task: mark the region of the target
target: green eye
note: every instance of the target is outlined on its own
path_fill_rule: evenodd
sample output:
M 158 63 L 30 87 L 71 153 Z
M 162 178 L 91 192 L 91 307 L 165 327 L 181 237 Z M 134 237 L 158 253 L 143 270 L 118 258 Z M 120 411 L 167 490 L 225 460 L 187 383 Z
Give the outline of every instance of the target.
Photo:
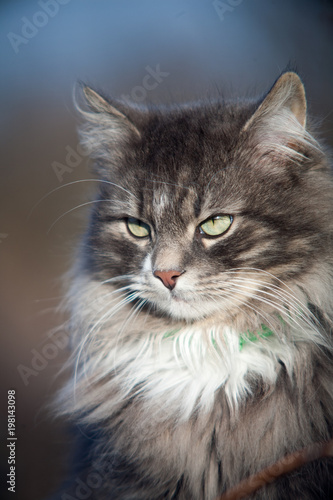
M 127 221 L 127 226 L 130 233 L 135 236 L 139 238 L 144 238 L 150 235 L 150 229 L 149 225 L 135 218 L 128 218 Z
M 210 236 L 218 236 L 224 233 L 228 230 L 231 225 L 233 220 L 232 216 L 228 215 L 223 215 L 217 216 L 208 219 L 199 226 L 201 234 L 204 234 Z

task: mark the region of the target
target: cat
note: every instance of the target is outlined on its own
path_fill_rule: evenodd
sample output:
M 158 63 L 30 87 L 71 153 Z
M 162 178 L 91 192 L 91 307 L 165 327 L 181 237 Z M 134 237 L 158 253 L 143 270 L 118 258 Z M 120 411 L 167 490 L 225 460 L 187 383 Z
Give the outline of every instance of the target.
M 294 452 L 315 443 L 328 441 L 333 435 L 333 372 L 332 368 L 333 278 L 333 193 L 329 157 L 324 147 L 314 138 L 308 118 L 304 87 L 298 74 L 284 71 L 264 98 L 229 102 L 217 98 L 182 104 L 144 107 L 108 99 L 84 86 L 85 104 L 80 108 L 83 121 L 80 132 L 83 145 L 90 153 L 98 179 L 98 194 L 92 206 L 88 227 L 79 248 L 66 301 L 72 345 L 71 375 L 58 400 L 59 411 L 77 423 L 83 444 L 77 448 L 76 470 L 59 498 L 146 500 L 214 500 L 244 479 Z M 251 498 L 258 500 L 328 499 L 332 493 L 332 460 L 321 458 L 259 489 Z

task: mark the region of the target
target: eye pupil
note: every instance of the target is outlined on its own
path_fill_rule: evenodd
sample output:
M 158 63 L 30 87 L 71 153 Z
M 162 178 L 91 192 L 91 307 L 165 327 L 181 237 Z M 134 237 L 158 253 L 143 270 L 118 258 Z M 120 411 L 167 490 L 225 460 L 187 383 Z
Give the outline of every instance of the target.
M 128 218 L 127 221 L 127 227 L 130 233 L 134 236 L 140 238 L 144 238 L 150 235 L 150 229 L 149 225 L 138 219 L 134 218 Z

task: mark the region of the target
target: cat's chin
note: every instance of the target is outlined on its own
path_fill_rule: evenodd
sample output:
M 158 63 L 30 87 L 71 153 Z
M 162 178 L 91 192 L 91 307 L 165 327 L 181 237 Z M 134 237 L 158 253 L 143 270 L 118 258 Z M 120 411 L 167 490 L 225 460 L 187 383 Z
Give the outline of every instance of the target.
M 204 302 L 192 300 L 189 300 L 179 295 L 174 295 L 167 301 L 154 300 L 154 304 L 157 310 L 163 314 L 167 314 L 171 318 L 178 321 L 193 322 L 199 321 L 216 315 L 218 311 L 217 312 L 216 304 L 213 305 L 208 302 Z

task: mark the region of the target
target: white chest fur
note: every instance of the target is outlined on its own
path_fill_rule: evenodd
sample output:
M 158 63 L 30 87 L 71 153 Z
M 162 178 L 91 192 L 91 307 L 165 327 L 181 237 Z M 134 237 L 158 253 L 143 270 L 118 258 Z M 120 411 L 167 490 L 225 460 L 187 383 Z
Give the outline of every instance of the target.
M 229 328 L 204 330 L 196 330 L 188 327 L 166 336 L 149 335 L 145 339 L 114 346 L 99 364 L 99 369 L 107 371 L 122 389 L 125 396 L 139 391 L 148 404 L 161 408 L 164 413 L 176 412 L 181 419 L 187 419 L 195 409 L 199 407 L 204 410 L 209 410 L 213 404 L 216 390 L 223 386 L 230 404 L 234 406 L 250 392 L 249 378 L 253 377 L 260 378 L 269 385 L 273 384 L 281 367 L 279 360 L 283 361 L 288 370 L 292 369 L 295 348 L 275 337 L 248 342 L 240 349 L 239 334 Z

